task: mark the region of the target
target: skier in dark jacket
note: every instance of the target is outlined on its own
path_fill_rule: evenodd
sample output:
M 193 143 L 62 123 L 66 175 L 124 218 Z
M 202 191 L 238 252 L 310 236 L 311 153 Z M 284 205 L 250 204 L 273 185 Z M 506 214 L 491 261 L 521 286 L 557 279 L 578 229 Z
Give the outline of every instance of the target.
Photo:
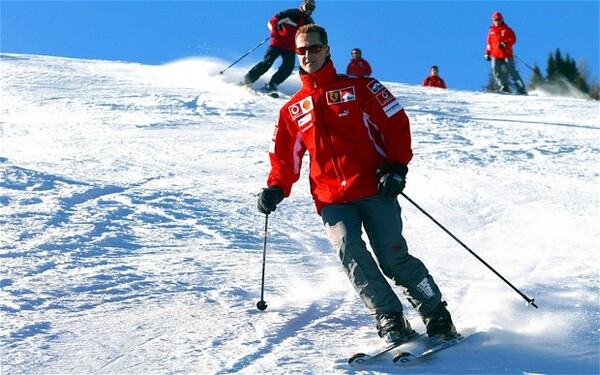
M 316 7 L 314 0 L 304 0 L 302 5 L 298 8 L 281 11 L 271 18 L 268 25 L 272 39 L 262 61 L 255 65 L 244 77 L 244 84 L 249 85 L 259 79 L 263 74 L 267 72 L 280 55 L 282 59 L 282 63 L 265 87 L 267 91 L 277 91 L 277 86 L 290 76 L 295 66 L 294 39 L 295 34 L 298 28 L 306 24 L 315 23 L 310 16 Z
M 269 155 L 272 167 L 265 188 L 259 193 L 257 205 L 260 212 L 269 215 L 283 199 L 291 194 L 292 185 L 300 178 L 303 157 L 307 152 L 310 158 L 309 171 L 310 186 L 317 212 L 321 215 L 326 232 L 337 252 L 349 279 L 367 308 L 375 316 L 379 336 L 388 342 L 402 342 L 412 338 L 416 335 L 403 313 L 403 305 L 384 275 L 398 285 L 421 316 L 430 337 L 448 340 L 458 336 L 438 286 L 423 263 L 408 253 L 408 247 L 402 233 L 401 211 L 397 197 L 403 190 L 409 162 L 413 156 L 409 120 L 401 104 L 384 85 L 374 78 L 359 78 L 338 74 L 330 58 L 330 47 L 325 29 L 315 24 L 300 27 L 295 37 L 302 88 L 281 108 Z M 371 254 L 362 238 L 364 228 L 373 249 Z

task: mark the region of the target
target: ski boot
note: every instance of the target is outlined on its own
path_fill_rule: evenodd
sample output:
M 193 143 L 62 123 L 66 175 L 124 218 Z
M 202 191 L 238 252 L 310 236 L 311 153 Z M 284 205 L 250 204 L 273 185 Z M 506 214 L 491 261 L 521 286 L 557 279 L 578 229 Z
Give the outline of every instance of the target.
M 417 334 L 411 327 L 409 322 L 404 316 L 402 312 L 398 312 L 396 313 L 380 314 L 376 315 L 378 335 L 388 343 L 396 343 L 408 341 L 417 336 Z
M 264 91 L 265 89 L 265 92 L 269 93 L 273 92 L 277 92 L 278 86 L 278 85 L 272 82 L 268 82 L 270 83 L 265 84 Z
M 446 308 L 447 303 L 443 300 L 434 310 L 422 317 L 422 319 L 426 327 L 428 336 L 431 338 L 438 338 L 442 340 L 451 340 L 460 336 L 457 332 L 453 323 L 449 312 Z

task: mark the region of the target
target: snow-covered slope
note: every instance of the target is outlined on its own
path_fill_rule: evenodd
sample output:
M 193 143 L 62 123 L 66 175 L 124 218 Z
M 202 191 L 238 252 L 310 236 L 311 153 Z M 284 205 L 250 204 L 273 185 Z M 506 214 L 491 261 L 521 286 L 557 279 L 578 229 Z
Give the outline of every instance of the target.
M 306 174 L 269 220 L 265 291 L 268 310 L 258 312 L 265 217 L 255 210 L 256 193 L 263 187 L 268 170 L 268 145 L 282 100 L 260 96 L 235 85 L 246 71 L 236 67 L 219 76 L 226 62 L 192 59 L 161 66 L 24 55 L 1 55 L 0 122 L 0 371 L 4 374 L 157 373 L 214 373 L 315 374 L 352 372 L 345 362 L 350 354 L 379 344 L 373 322 L 350 286 L 328 242 L 309 195 Z M 412 253 L 423 260 L 440 285 L 459 330 L 470 337 L 462 344 L 402 372 L 407 373 L 504 373 L 599 373 L 599 177 L 599 102 L 540 95 L 507 96 L 385 83 L 403 103 L 412 122 L 414 156 L 405 192 L 540 306 L 535 309 L 401 197 L 406 236 Z M 384 373 L 398 370 L 385 359 L 364 370 Z M 294 75 L 281 88 L 290 95 L 300 86 Z M 424 327 L 407 303 L 407 316 L 418 331 Z

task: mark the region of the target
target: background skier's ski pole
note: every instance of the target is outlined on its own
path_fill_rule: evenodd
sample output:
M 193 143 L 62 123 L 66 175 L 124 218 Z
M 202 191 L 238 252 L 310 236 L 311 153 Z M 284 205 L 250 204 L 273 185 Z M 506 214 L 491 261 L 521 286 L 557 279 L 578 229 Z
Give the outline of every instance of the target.
M 265 274 L 266 252 L 267 244 L 268 222 L 268 213 L 265 217 L 264 240 L 263 252 L 262 265 L 262 273 L 261 292 L 261 296 L 260 301 L 258 301 L 256 305 L 258 309 L 262 311 L 267 308 L 267 304 L 264 300 L 264 290 Z
M 528 64 L 526 63 L 528 62 L 526 62 L 516 55 L 513 56 L 515 57 L 525 65 L 531 70 L 534 72 L 535 72 L 535 69 Z
M 431 215 L 418 205 L 404 193 L 399 193 L 430 219 L 449 235 L 462 246 L 493 272 L 508 285 L 530 304 L 536 308 L 539 307 L 534 303 L 534 299 L 528 297 L 513 285 L 480 257 L 472 250 L 441 224 L 431 216 Z
M 253 48 L 249 50 L 249 51 L 234 62 L 226 68 L 218 73 L 221 74 L 222 74 L 227 70 L 233 66 L 259 47 L 271 38 L 270 36 L 269 36 Z

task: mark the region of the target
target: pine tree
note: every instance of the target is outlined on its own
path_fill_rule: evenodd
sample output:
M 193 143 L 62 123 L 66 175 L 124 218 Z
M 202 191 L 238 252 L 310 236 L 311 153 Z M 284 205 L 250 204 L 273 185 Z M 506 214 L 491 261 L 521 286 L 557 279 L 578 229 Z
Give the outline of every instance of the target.
M 590 88 L 589 94 L 593 99 L 600 100 L 600 85 L 597 80 L 596 82 L 592 83 L 592 84 Z
M 574 59 L 570 57 L 568 53 L 564 56 L 558 47 L 555 52 L 549 54 L 546 71 L 547 75 L 545 79 L 546 83 L 559 87 L 566 88 L 570 85 L 575 87 L 582 92 L 587 94 L 598 100 L 597 89 L 596 87 L 590 94 L 592 88 L 588 82 L 588 73 L 587 64 L 583 60 L 578 66 Z M 534 70 L 534 75 L 531 80 L 530 86 L 532 89 L 538 87 L 544 82 L 544 78 L 539 71 L 537 64 Z
M 557 49 L 554 55 L 554 57 L 551 53 L 548 58 L 546 71 L 548 80 L 552 80 L 555 79 L 558 74 L 559 68 L 560 70 L 559 65 L 562 60 L 562 57 L 559 49 Z
M 536 89 L 539 86 L 544 83 L 544 78 L 539 67 L 536 62 L 536 64 L 534 64 L 533 75 L 531 78 L 529 85 L 529 89 L 532 90 Z
M 590 90 L 591 86 L 588 82 L 589 76 L 589 66 L 586 60 L 581 60 L 578 65 L 579 75 L 575 81 L 575 85 L 583 92 L 590 94 Z

